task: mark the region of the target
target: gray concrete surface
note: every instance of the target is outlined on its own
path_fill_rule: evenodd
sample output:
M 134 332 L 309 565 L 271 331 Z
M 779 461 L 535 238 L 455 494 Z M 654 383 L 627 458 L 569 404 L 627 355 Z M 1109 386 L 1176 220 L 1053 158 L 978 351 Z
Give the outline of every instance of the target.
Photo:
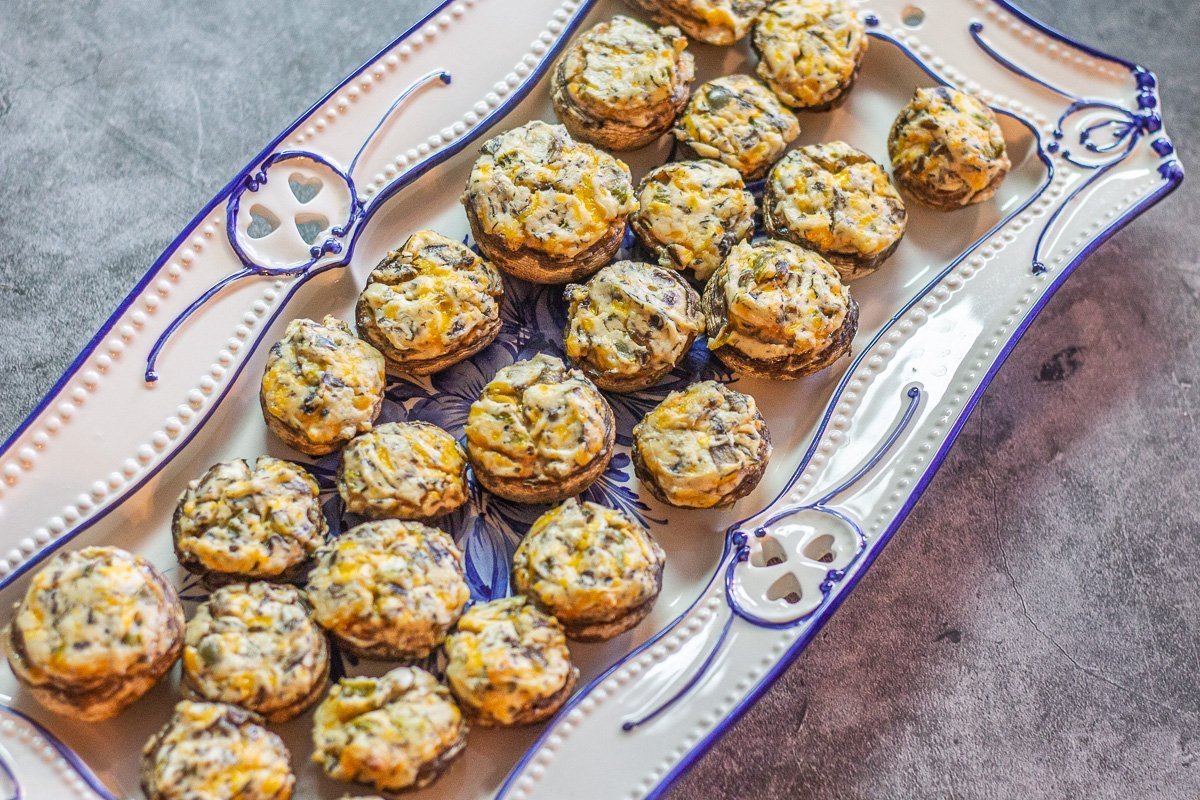
M 1200 795 L 1200 521 L 1198 336 L 1200 177 L 1193 176 L 1169 202 L 1137 221 L 1096 254 L 1061 291 L 1000 372 L 926 496 L 866 579 L 801 660 L 668 795 L 673 800 L 769 798 L 1194 798 Z M 434 3 L 430 0 L 381 0 L 358 8 L 333 0 L 169 2 L 4 0 L 0 10 L 0 367 L 7 380 L 0 401 L 0 435 L 13 429 L 174 234 L 258 148 L 319 95 Z M 1088 42 L 1145 63 L 1162 74 L 1169 128 L 1190 168 L 1200 167 L 1200 97 L 1196 83 L 1200 9 L 1195 0 L 1025 0 L 1026 9 Z

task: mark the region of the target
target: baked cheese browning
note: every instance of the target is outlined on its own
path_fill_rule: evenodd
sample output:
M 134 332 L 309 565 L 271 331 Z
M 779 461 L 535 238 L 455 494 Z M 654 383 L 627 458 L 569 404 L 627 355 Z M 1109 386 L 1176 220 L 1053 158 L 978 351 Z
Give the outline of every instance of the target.
M 905 233 L 906 211 L 902 200 L 883 167 L 866 154 L 841 141 L 807 146 L 791 152 L 773 168 L 768 180 L 764 205 L 767 228 L 772 235 L 816 251 L 838 266 L 844 279 L 866 273 L 892 252 Z
M 226 704 L 183 701 L 178 704 L 170 721 L 146 745 L 143 752 L 142 787 L 149 800 L 289 800 L 292 796 L 295 779 L 290 766 L 290 754 L 280 738 L 262 726 L 260 716 Z
M 704 327 L 698 294 L 674 272 L 658 267 L 622 260 L 604 268 L 583 285 L 569 285 L 564 294 L 570 305 L 565 338 L 565 352 L 570 360 L 579 365 L 602 388 L 618 391 L 642 388 L 655 382 L 678 364 Z
M 388 361 L 399 370 L 423 375 L 473 354 L 492 340 L 500 327 L 500 301 L 504 290 L 499 272 L 467 246 L 426 229 L 411 235 L 400 250 L 391 252 L 371 273 L 357 305 L 358 332 L 383 352 Z
M 707 508 L 727 506 L 751 492 L 761 478 L 771 453 L 769 433 L 753 398 L 713 381 L 704 381 L 670 394 L 634 428 L 634 460 L 637 474 L 658 498 L 674 506 L 689 508 Z
M 378 678 L 347 676 L 334 685 L 315 713 L 313 734 L 314 748 L 313 760 L 333 779 L 370 785 L 379 791 L 390 792 L 426 786 L 439 776 L 465 745 L 467 724 L 447 689 L 425 670 L 415 667 L 399 667 Z
M 574 141 L 563 126 L 534 121 L 491 138 L 482 148 L 469 177 L 462 202 L 478 220 L 484 233 L 500 239 L 511 249 L 528 249 L 552 256 L 573 258 L 600 241 L 637 208 L 628 167 L 622 162 L 588 144 Z
M 190 483 L 180 497 L 171 525 L 177 558 L 186 569 L 204 575 L 290 579 L 309 559 L 313 551 L 324 541 L 328 528 L 319 499 L 319 485 L 301 466 L 263 455 L 253 465 L 241 459 L 215 464 L 200 478 Z
M 105 719 L 114 716 L 149 690 L 173 665 L 183 647 L 184 613 L 176 593 L 147 560 L 115 547 L 90 547 L 58 554 L 32 578 L 5 634 L 8 659 L 16 677 L 31 689 L 36 699 L 55 712 L 86 720 Z
M 446 514 L 458 508 L 468 499 L 467 464 L 465 453 L 455 439 L 444 430 L 425 422 L 399 422 L 380 425 L 352 440 L 343 452 L 337 478 L 338 490 L 349 512 L 376 518 L 429 519 Z
M 913 98 L 901 111 L 890 132 L 888 144 L 894 174 L 898 183 L 921 201 L 939 208 L 954 208 L 984 201 L 992 196 L 1011 167 L 1001 129 L 993 110 L 973 95 L 947 87 L 919 88 Z
M 800 125 L 794 114 L 783 106 L 772 91 L 749 75 L 734 74 L 712 80 L 697 88 L 675 126 L 674 133 L 679 142 L 699 157 L 715 159 L 737 170 L 747 179 L 761 178 L 800 133 Z
M 756 69 L 758 75 L 786 105 L 796 109 L 823 110 L 837 104 L 853 84 L 869 44 L 864 26 L 848 3 L 843 0 L 781 0 L 770 5 L 755 21 L 752 42 L 760 59 Z
M 276 722 L 293 718 L 315 701 L 328 681 L 329 653 L 325 634 L 311 618 L 312 609 L 302 591 L 292 586 L 255 582 L 221 587 L 202 603 L 186 627 L 186 643 L 182 659 L 183 683 L 187 690 L 199 699 L 236 705 Z
M 731 45 L 747 35 L 754 20 L 768 5 L 769 0 L 627 0 L 629 4 L 646 12 L 656 23 L 678 25 L 690 36 L 702 42 L 717 45 Z
M 642 525 L 622 512 L 593 503 L 571 499 L 541 516 L 533 525 L 515 553 L 513 571 L 515 589 L 561 622 L 570 636 L 597 623 L 609 623 L 635 613 L 634 623 L 643 617 L 659 593 L 665 556 L 661 548 Z
M 469 599 L 461 552 L 445 532 L 420 523 L 384 520 L 362 524 L 326 543 L 317 551 L 307 590 L 314 609 L 314 619 L 352 652 L 367 658 L 423 658 L 439 645 Z
M 640 242 L 656 256 L 660 265 L 677 269 L 692 269 L 698 280 L 704 281 L 715 271 L 735 244 L 753 237 L 755 201 L 737 170 L 713 160 L 670 162 L 651 170 L 641 182 L 638 192 L 639 209 L 630 220 Z
M 287 327 L 284 338 L 272 346 L 261 385 L 261 401 L 269 425 L 290 444 L 309 454 L 329 453 L 357 434 L 370 429 L 381 408 L 385 379 L 384 358 L 374 347 L 356 337 L 345 322 L 327 315 L 321 323 L 306 319 L 294 319 Z
M 462 617 L 446 644 L 447 664 L 445 674 L 451 690 L 469 716 L 483 726 L 499 726 L 527 724 L 549 717 L 566 699 L 578 674 L 572 663 L 562 627 L 558 621 L 529 604 L 523 596 L 514 596 L 472 606 Z

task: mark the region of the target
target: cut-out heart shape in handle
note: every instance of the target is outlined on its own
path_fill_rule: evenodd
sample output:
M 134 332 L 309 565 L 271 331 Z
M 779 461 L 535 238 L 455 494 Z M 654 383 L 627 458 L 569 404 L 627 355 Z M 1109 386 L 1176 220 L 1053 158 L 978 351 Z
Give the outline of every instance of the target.
M 324 185 L 320 178 L 315 176 L 307 177 L 295 171 L 289 176 L 288 185 L 293 195 L 299 203 L 306 204 L 312 201 L 321 191 Z

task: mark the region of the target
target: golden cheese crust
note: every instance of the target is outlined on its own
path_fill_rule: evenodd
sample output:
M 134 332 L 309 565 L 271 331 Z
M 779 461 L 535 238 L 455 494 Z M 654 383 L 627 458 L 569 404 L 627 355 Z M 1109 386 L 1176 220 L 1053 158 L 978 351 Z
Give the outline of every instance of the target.
M 533 525 L 514 554 L 513 575 L 515 589 L 542 610 L 559 620 L 569 638 L 587 641 L 610 639 L 636 625 L 650 612 L 661 588 L 665 555 L 644 526 L 621 511 L 571 499 L 545 513 Z
M 470 598 L 465 578 L 462 553 L 446 533 L 418 522 L 384 520 L 362 524 L 323 545 L 316 553 L 315 563 L 308 585 L 308 595 L 314 607 L 314 619 L 334 636 L 343 647 L 360 657 L 393 660 L 423 658 L 440 645 Z
M 671 162 L 651 170 L 638 187 L 639 210 L 631 217 L 631 225 L 640 242 L 656 256 L 659 265 L 680 270 L 691 269 L 698 280 L 704 281 L 717 269 L 734 245 L 753 236 L 756 204 L 739 171 L 713 160 Z
M 562 627 L 554 618 L 537 609 L 522 596 L 514 596 L 472 606 L 461 618 L 455 632 L 448 639 L 446 645 L 447 664 L 445 673 L 450 689 L 472 721 L 483 726 L 509 726 L 529 724 L 549 718 L 566 701 L 577 679 L 578 670 L 573 666 Z
M 262 719 L 251 712 L 226 704 L 183 701 L 178 704 L 171 719 L 144 747 L 141 775 L 142 788 L 149 800 L 288 800 L 292 797 L 295 780 L 290 764 L 290 754 L 280 738 L 262 726 Z
M 666 27 L 655 30 L 634 19 L 619 15 L 595 26 L 580 36 L 559 61 L 552 77 L 551 93 L 556 112 L 571 134 L 580 140 L 613 150 L 632 150 L 649 144 L 667 132 L 687 100 L 694 73 L 694 58 L 686 51 L 687 41 L 676 27 Z
M 182 566 L 213 585 L 240 579 L 262 579 L 286 582 L 300 578 L 307 568 L 313 551 L 322 543 L 329 529 L 320 505 L 318 484 L 302 466 L 263 455 L 252 465 L 242 459 L 215 464 L 202 477 L 189 483 L 179 499 L 172 521 L 174 553 Z
M 890 132 L 888 146 L 896 182 L 919 201 L 935 208 L 949 210 L 988 200 L 993 196 L 1011 167 L 1001 129 L 993 110 L 973 95 L 947 87 L 920 88 L 897 117 Z
M 347 510 L 366 517 L 427 520 L 450 513 L 465 503 L 469 497 L 466 454 L 452 435 L 432 424 L 416 421 L 383 424 L 353 439 L 344 450 L 337 474 L 337 488 Z
M 500 273 L 464 244 L 427 229 L 412 234 L 401 248 L 388 254 L 372 271 L 355 307 L 358 333 L 382 353 L 391 371 L 419 375 L 431 374 L 471 356 L 491 344 L 501 328 L 500 303 L 504 291 Z
M 378 350 L 355 336 L 346 323 L 327 315 L 321 323 L 306 319 L 294 319 L 287 327 L 284 338 L 272 346 L 261 385 L 260 402 L 269 429 L 291 446 L 307 455 L 322 455 L 333 452 L 359 433 L 369 430 L 381 411 L 385 382 L 385 362 Z
M 735 74 L 711 80 L 696 89 L 683 113 L 676 122 L 674 134 L 686 153 L 693 153 L 696 157 L 716 159 L 737 170 L 748 180 L 762 178 L 800 132 L 799 122 L 793 113 L 783 106 L 771 90 L 750 76 Z
M 565 355 L 600 388 L 612 391 L 635 391 L 655 384 L 681 361 L 704 328 L 699 295 L 675 272 L 659 267 L 623 260 L 603 268 L 585 285 L 569 285 L 564 293 L 570 307 L 565 334 Z
M 756 71 L 759 77 L 791 108 L 809 111 L 827 111 L 843 102 L 855 82 L 869 43 L 863 24 L 845 0 L 781 0 L 772 4 L 756 19 L 751 42 L 760 59 Z
M 219 589 L 200 605 L 186 627 L 186 642 L 182 659 L 182 683 L 186 695 L 195 699 L 235 705 L 259 714 L 272 723 L 290 720 L 315 703 L 329 682 L 329 650 L 325 633 L 311 618 L 312 609 L 303 591 L 295 587 L 258 581 L 246 584 L 232 584 Z
M 747 35 L 756 16 L 767 7 L 769 0 L 626 0 L 630 5 L 643 11 L 657 23 L 677 25 L 693 38 L 706 43 L 716 45 L 731 45 Z
M 466 746 L 467 724 L 447 689 L 425 670 L 415 667 L 397 667 L 379 678 L 349 677 L 340 679 L 315 712 L 313 732 L 314 750 L 313 759 L 332 779 L 369 785 L 382 792 L 393 792 L 424 787 L 433 782 Z
M 794 149 L 771 170 L 764 193 L 764 222 L 770 235 L 815 251 L 835 265 L 843 280 L 849 281 L 873 272 L 895 251 L 905 232 L 907 215 L 903 201 L 884 168 L 867 154 L 840 140 Z
M 849 352 L 857 328 L 858 308 L 834 267 L 819 254 L 782 240 L 768 240 L 760 244 L 739 244 L 707 284 L 702 300 L 711 350 L 731 368 L 756 377 L 790 380 L 818 371 Z
M 496 495 L 520 502 L 539 503 L 557 502 L 575 494 L 596 480 L 611 460 L 615 438 L 615 421 L 611 408 L 592 382 L 577 370 L 570 370 L 556 357 L 540 354 L 531 359 L 517 362 L 500 370 L 471 406 L 466 427 L 468 457 L 481 484 Z
M 764 473 L 772 451 L 769 432 L 753 398 L 714 381 L 704 381 L 670 394 L 635 426 L 632 456 L 636 474 L 656 498 L 670 505 L 686 508 L 717 508 L 728 507 L 754 490 Z
M 114 547 L 91 547 L 57 554 L 31 580 L 4 635 L 9 663 L 16 678 L 29 689 L 36 700 L 54 713 L 90 722 L 114 717 L 147 692 L 172 668 L 184 645 L 184 612 L 175 591 L 146 559 Z

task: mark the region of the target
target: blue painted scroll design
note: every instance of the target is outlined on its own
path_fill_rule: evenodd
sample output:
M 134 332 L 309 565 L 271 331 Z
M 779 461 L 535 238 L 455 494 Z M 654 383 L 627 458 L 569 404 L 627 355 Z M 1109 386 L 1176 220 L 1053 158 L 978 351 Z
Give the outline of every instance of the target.
M 14 724 L 28 726 L 35 737 L 40 739 L 43 745 L 64 761 L 67 766 L 89 790 L 102 800 L 120 800 L 100 780 L 75 752 L 43 726 L 23 712 L 6 704 L 0 703 L 0 717 L 9 716 Z M 10 785 L 13 792 L 6 800 L 43 800 L 27 794 L 7 756 L 0 757 L 0 770 Z

